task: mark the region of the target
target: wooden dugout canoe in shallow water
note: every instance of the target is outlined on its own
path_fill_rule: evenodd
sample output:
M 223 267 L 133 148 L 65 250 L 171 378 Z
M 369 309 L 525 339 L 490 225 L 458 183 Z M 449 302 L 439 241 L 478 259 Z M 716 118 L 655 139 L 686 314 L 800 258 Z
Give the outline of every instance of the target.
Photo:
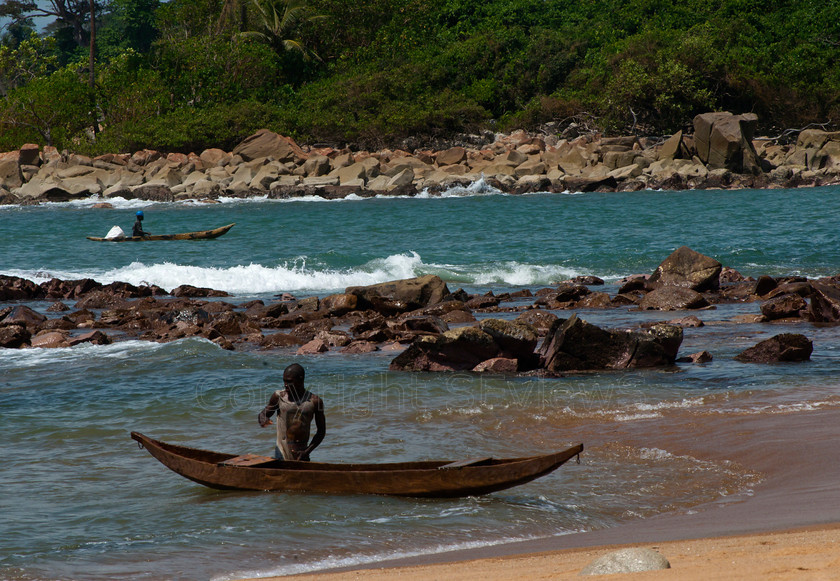
M 374 494 L 419 497 L 459 497 L 486 494 L 526 483 L 551 472 L 583 451 L 583 445 L 579 444 L 563 451 L 532 457 L 508 459 L 482 458 L 457 462 L 441 461 L 365 464 L 339 464 L 275 460 L 266 456 L 225 454 L 165 443 L 131 431 L 131 437 L 168 468 L 189 479 L 212 488 L 232 490 L 291 491 L 336 494 Z
M 157 235 L 150 235 L 141 237 L 131 236 L 109 239 L 110 238 L 88 236 L 87 239 L 95 241 L 112 242 L 123 242 L 130 241 L 134 242 L 149 241 L 172 240 L 189 240 L 212 239 L 219 237 L 227 233 L 236 223 L 234 223 L 214 229 L 208 230 L 175 234 Z

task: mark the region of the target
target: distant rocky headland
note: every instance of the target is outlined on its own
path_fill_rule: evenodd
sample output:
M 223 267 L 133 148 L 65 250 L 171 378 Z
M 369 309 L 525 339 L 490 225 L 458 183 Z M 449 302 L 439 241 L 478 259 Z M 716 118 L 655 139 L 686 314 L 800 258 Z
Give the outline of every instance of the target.
M 802 129 L 793 142 L 755 136 L 756 115 L 715 112 L 698 115 L 693 121 L 693 134 L 677 133 L 666 138 L 628 136 L 606 137 L 591 133 L 570 138 L 519 131 L 474 145 L 456 145 L 445 149 L 385 150 L 374 152 L 299 145 L 291 139 L 264 129 L 245 139 L 229 153 L 216 148 L 189 154 L 144 150 L 129 154 L 108 154 L 93 158 L 32 144 L 0 155 L 0 204 L 31 204 L 43 201 L 62 201 L 95 196 L 156 201 L 201 200 L 211 201 L 221 197 L 267 196 L 274 199 L 313 196 L 334 199 L 355 195 L 360 197 L 431 194 L 480 182 L 512 195 L 533 192 L 635 191 L 644 189 L 783 188 L 839 184 L 840 180 L 840 132 Z

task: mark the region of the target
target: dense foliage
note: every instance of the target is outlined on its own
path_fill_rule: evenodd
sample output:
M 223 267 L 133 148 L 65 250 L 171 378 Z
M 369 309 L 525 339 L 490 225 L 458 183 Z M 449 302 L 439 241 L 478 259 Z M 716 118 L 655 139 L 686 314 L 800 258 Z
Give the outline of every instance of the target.
M 768 3 L 749 0 L 667 2 L 663 0 L 437 0 L 167 0 L 113 0 L 95 5 L 95 68 L 91 87 L 88 60 L 90 46 L 89 1 L 50 0 L 54 21 L 36 36 L 34 22 L 45 3 L 1 0 L 0 13 L 7 25 L 0 48 L 0 151 L 32 142 L 93 153 L 151 148 L 184 151 L 230 146 L 262 126 L 306 141 L 381 146 L 410 137 L 440 137 L 481 128 L 508 129 L 581 119 L 609 133 L 669 133 L 688 125 L 695 114 L 711 110 L 756 111 L 766 132 L 840 120 L 840 2 L 807 0 Z

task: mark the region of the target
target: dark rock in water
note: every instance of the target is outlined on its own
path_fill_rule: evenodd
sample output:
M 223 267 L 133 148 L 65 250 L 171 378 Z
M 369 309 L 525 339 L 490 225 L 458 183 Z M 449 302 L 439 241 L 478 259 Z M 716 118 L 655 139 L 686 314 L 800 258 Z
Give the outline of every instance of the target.
M 674 286 L 663 286 L 646 294 L 639 303 L 639 308 L 643 310 L 675 310 L 698 309 L 709 306 L 708 301 L 699 293 L 689 288 Z
M 324 341 L 320 339 L 314 339 L 300 346 L 296 352 L 296 355 L 311 355 L 323 353 L 329 351 L 329 345 Z
M 370 308 L 387 316 L 410 311 L 438 303 L 448 298 L 450 294 L 448 288 L 441 278 L 435 275 L 428 275 L 420 277 L 394 281 L 368 286 L 347 288 L 345 293 L 356 295 L 359 299 L 359 309 Z
M 766 295 L 778 287 L 778 283 L 774 278 L 767 275 L 762 275 L 757 279 L 754 287 L 753 294 L 760 296 Z
M 502 351 L 491 335 L 475 327 L 461 327 L 436 336 L 420 336 L 402 353 L 391 362 L 390 369 L 397 371 L 459 371 L 470 370 L 483 361 L 499 356 Z
M 106 345 L 111 343 L 110 337 L 101 331 L 95 330 L 78 336 L 69 340 L 69 345 L 74 346 L 83 343 L 90 343 L 96 345 Z
M 808 361 L 813 350 L 813 343 L 802 334 L 780 334 L 763 341 L 744 351 L 735 357 L 737 361 L 756 363 L 789 362 Z
M 375 343 L 362 340 L 354 341 L 341 349 L 341 353 L 348 354 L 362 354 L 374 352 L 379 350 L 379 348 Z
M 744 282 L 750 279 L 744 276 L 739 272 L 729 267 L 724 267 L 721 272 L 719 279 L 721 284 L 725 283 L 729 283 Z
M 96 309 L 117 308 L 126 304 L 125 299 L 104 291 L 98 290 L 89 293 L 74 304 L 76 309 Z
M 181 298 L 218 297 L 226 297 L 230 296 L 229 293 L 209 288 L 199 287 L 195 287 L 191 285 L 185 284 L 173 289 L 170 294 L 173 296 Z
M 487 309 L 498 306 L 500 302 L 499 298 L 494 296 L 476 296 L 465 302 L 465 307 L 469 309 Z
M 287 347 L 301 345 L 302 341 L 298 338 L 290 334 L 282 333 L 273 333 L 264 337 L 260 344 L 261 347 L 266 349 Z
M 394 321 L 388 321 L 388 328 L 396 332 L 408 332 L 434 334 L 440 334 L 449 330 L 449 325 L 439 317 L 419 315 L 420 316 L 411 316 L 403 317 Z
M 605 284 L 604 280 L 596 276 L 592 275 L 580 275 L 573 278 L 568 281 L 562 281 L 578 285 L 597 286 L 603 285 Z
M 647 280 L 649 279 L 649 275 L 643 275 L 637 274 L 626 277 L 619 282 L 618 294 L 624 294 L 636 291 L 644 291 L 647 287 Z
M 23 278 L 0 275 L 0 301 L 25 300 L 33 300 L 44 297 L 41 287 L 33 282 Z
M 23 324 L 12 324 L 0 326 L 0 347 L 5 348 L 20 348 L 28 345 L 31 338 L 31 334 Z
M 170 187 L 164 185 L 145 184 L 139 186 L 132 191 L 133 197 L 141 200 L 163 202 L 174 202 L 174 196 Z
M 519 369 L 518 360 L 513 358 L 496 357 L 479 363 L 472 371 L 479 373 L 488 373 L 511 374 L 516 373 Z
M 609 553 L 594 560 L 580 571 L 579 575 L 606 575 L 666 569 L 670 569 L 670 563 L 666 558 L 656 551 L 644 548 L 628 548 Z
M 689 363 L 700 364 L 709 362 L 713 360 L 713 356 L 706 350 L 686 356 L 681 357 L 676 360 L 679 363 Z
M 815 322 L 836 322 L 840 321 L 840 290 L 837 286 L 815 281 L 812 285 L 812 293 L 810 299 L 809 311 L 811 319 Z
M 534 309 L 523 311 L 514 321 L 522 322 L 532 326 L 536 331 L 539 336 L 545 336 L 548 332 L 554 322 L 558 320 L 558 316 L 553 313 L 544 310 Z
M 14 306 L 0 321 L 0 324 L 9 325 L 19 324 L 31 328 L 36 328 L 47 320 L 47 317 L 35 311 L 29 307 L 24 305 Z
M 538 334 L 534 327 L 522 321 L 510 321 L 499 319 L 485 319 L 480 322 L 479 327 L 484 332 L 489 334 L 500 348 L 506 357 L 517 359 L 527 359 L 532 356 L 538 341 Z
M 598 370 L 662 366 L 673 364 L 682 339 L 682 331 L 680 327 L 664 324 L 658 324 L 641 331 L 605 330 L 584 321 L 574 315 L 566 321 L 558 320 L 549 332 L 540 350 L 541 366 L 551 372 Z
M 723 266 L 716 260 L 684 246 L 677 249 L 663 261 L 649 278 L 647 283 L 648 287 L 653 289 L 665 286 L 674 286 L 685 287 L 700 292 L 708 290 L 717 290 L 719 286 L 719 277 Z
M 797 317 L 808 308 L 806 301 L 799 294 L 783 294 L 775 297 L 765 302 L 761 306 L 761 313 L 769 320 L 776 320 L 786 318 Z
M 359 299 L 357 295 L 346 293 L 330 295 L 321 299 L 319 309 L 327 311 L 330 316 L 340 317 L 353 311 L 358 310 L 359 306 Z

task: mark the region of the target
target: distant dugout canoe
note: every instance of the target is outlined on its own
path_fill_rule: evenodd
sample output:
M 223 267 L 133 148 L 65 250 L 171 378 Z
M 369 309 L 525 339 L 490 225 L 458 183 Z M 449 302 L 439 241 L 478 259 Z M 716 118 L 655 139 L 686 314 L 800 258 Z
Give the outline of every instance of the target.
M 174 234 L 156 235 L 143 236 L 141 237 L 131 236 L 109 239 L 110 238 L 88 236 L 87 239 L 94 241 L 107 242 L 135 242 L 150 241 L 173 240 L 193 240 L 212 239 L 217 238 L 227 233 L 236 223 L 231 224 L 210 230 Z
M 416 497 L 460 497 L 486 494 L 524 484 L 551 472 L 582 452 L 583 445 L 579 444 L 562 451 L 531 457 L 507 459 L 479 458 L 461 461 L 434 461 L 364 464 L 343 464 L 276 460 L 269 457 L 250 454 L 240 455 L 212 452 L 158 441 L 137 432 L 131 432 L 131 437 L 168 468 L 190 480 L 212 488 L 225 490 L 290 491 L 335 494 L 373 494 Z

